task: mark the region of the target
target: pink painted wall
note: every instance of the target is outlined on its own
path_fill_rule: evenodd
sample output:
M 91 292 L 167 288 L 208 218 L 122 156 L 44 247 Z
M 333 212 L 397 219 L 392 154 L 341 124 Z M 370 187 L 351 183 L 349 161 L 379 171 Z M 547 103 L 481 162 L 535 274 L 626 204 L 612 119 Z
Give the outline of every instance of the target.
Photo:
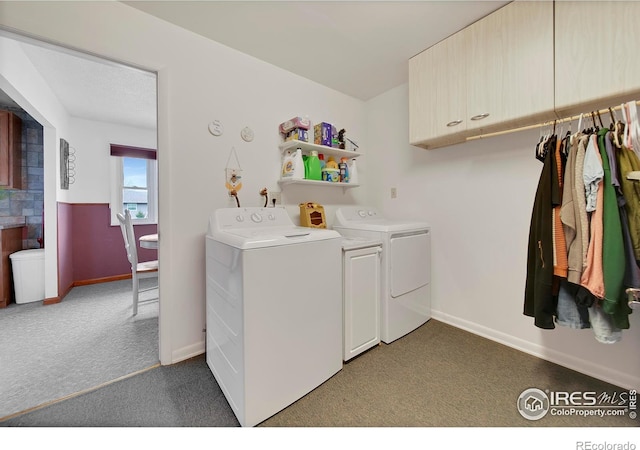
M 72 204 L 58 203 L 58 218 L 59 260 L 60 285 L 64 288 L 63 280 L 67 281 L 69 277 L 69 265 L 72 282 L 85 281 L 126 274 L 130 274 L 130 266 L 125 253 L 124 244 L 120 227 L 110 225 L 110 212 L 108 204 Z M 133 227 L 137 237 L 146 234 L 152 234 L 157 232 L 157 225 L 137 225 Z M 157 259 L 157 251 L 138 248 L 139 261 Z
M 73 281 L 73 257 L 72 226 L 72 205 L 64 203 L 57 203 L 58 239 L 58 295 L 63 296 L 72 287 Z

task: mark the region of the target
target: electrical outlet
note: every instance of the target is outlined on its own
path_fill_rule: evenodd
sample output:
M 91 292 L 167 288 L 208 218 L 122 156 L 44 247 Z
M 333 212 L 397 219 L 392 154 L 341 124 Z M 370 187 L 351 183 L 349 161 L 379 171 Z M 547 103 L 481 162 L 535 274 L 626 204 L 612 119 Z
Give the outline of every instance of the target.
M 279 191 L 271 191 L 273 192 L 269 192 L 269 198 L 271 203 L 273 204 L 273 200 L 275 200 L 275 204 L 278 205 L 282 204 L 281 203 L 281 192 Z
M 392 187 L 390 192 L 391 198 L 397 198 L 397 189 L 394 187 Z

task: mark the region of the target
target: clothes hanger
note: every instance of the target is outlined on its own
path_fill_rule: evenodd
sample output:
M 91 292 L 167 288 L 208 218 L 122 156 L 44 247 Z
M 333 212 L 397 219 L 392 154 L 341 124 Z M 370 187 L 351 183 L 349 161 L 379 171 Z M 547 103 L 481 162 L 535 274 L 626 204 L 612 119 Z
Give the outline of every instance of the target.
M 612 132 L 611 138 L 613 143 L 616 148 L 621 149 L 621 130 L 624 125 L 618 119 L 613 109 L 610 107 L 608 108 L 611 119 L 610 131 Z
M 538 144 L 536 147 L 535 158 L 543 162 L 546 156 L 548 148 L 548 142 L 550 137 L 549 133 L 542 135 Z M 547 124 L 543 124 L 541 128 L 541 133 L 543 128 Z
M 613 130 L 615 125 L 616 120 L 615 120 L 613 111 L 611 107 L 609 107 L 608 110 L 610 115 L 611 121 L 609 128 L 611 130 Z
M 599 109 L 598 111 L 596 111 L 596 112 L 600 126 L 600 128 L 605 128 L 603 124 L 603 123 Z
M 573 146 L 575 142 L 575 140 L 578 136 L 580 134 L 581 126 L 582 128 L 583 113 L 581 113 L 578 120 L 577 129 L 576 133 L 571 135 L 570 140 L 570 144 Z M 571 128 L 571 121 L 570 123 L 570 130 Z

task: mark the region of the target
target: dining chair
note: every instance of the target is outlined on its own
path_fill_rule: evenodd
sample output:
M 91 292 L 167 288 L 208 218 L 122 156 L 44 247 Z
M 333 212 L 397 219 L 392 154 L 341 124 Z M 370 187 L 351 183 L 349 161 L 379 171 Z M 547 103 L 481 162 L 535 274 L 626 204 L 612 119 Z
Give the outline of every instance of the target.
M 158 285 L 143 289 L 139 288 L 139 280 L 146 278 L 158 278 L 158 260 L 142 262 L 138 261 L 137 245 L 130 213 L 127 209 L 124 214 L 116 213 L 119 220 L 128 259 L 131 265 L 132 278 L 133 284 L 133 316 L 137 315 L 139 304 L 158 301 L 158 297 L 144 300 L 139 300 L 139 293 L 149 291 L 158 288 Z

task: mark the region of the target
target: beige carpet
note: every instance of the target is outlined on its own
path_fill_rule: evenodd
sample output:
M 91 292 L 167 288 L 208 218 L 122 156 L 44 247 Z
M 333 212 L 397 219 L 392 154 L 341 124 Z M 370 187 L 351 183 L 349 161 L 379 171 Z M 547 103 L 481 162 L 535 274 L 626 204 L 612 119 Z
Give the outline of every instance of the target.
M 603 427 L 638 426 L 640 421 L 630 419 L 628 414 L 623 417 L 603 417 L 553 416 L 549 414 L 537 421 L 530 421 L 521 416 L 517 408 L 517 399 L 524 390 L 532 387 L 554 391 L 570 391 L 623 392 L 621 388 L 611 385 L 431 319 L 427 324 L 399 340 L 388 345 L 382 344 L 346 364 L 343 370 L 319 387 L 289 407 L 260 425 L 270 427 L 523 427 L 536 426 L 559 427 Z
M 600 427 L 636 427 L 640 421 L 625 417 L 546 416 L 537 421 L 526 420 L 518 412 L 517 399 L 524 390 L 534 387 L 543 390 L 576 392 L 581 391 L 621 393 L 622 389 L 431 319 L 417 330 L 389 345 L 381 345 L 345 364 L 342 370 L 315 390 L 261 424 L 256 432 L 241 435 L 255 437 L 262 449 L 265 435 L 272 436 L 267 427 L 279 427 L 276 432 L 288 427 L 304 432 L 303 427 L 337 427 L 332 433 L 348 432 L 347 427 L 374 427 L 394 432 L 396 427 L 596 427 L 620 439 L 623 430 L 612 431 Z M 137 427 L 237 427 L 238 423 L 206 363 L 204 354 L 178 364 L 159 367 L 81 395 L 5 421 L 0 421 L 0 427 L 98 427 L 102 426 Z M 575 439 L 593 438 L 593 433 L 576 430 L 573 445 L 559 448 L 576 448 Z M 321 430 L 312 436 L 326 438 L 328 430 Z M 300 444 L 305 447 L 318 442 L 308 440 Z M 457 438 L 461 433 L 452 430 Z

